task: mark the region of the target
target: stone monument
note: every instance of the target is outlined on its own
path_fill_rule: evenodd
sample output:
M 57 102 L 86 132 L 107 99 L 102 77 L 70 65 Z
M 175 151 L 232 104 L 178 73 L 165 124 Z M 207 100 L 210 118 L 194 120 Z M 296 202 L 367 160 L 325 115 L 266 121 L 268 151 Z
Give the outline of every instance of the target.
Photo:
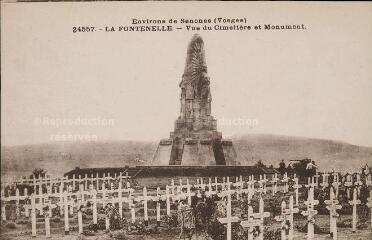
M 212 98 L 210 90 L 210 79 L 207 73 L 207 67 L 205 58 L 204 43 L 202 39 L 199 35 L 194 35 L 187 49 L 187 55 L 185 68 L 181 83 L 179 85 L 181 89 L 181 96 L 180 100 L 181 104 L 180 115 L 175 122 L 174 131 L 170 133 L 170 138 L 161 140 L 155 153 L 153 160 L 153 165 L 186 165 L 190 166 L 211 165 L 236 165 L 236 154 L 231 140 L 223 139 L 221 133 L 217 131 L 217 122 L 211 114 L 211 106 Z

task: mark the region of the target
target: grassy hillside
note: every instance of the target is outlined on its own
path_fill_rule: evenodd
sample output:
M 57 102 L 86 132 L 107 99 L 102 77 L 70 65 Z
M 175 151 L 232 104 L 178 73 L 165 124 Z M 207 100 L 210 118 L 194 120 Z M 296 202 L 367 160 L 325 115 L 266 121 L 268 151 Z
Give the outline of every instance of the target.
M 317 139 L 296 137 L 273 135 L 245 135 L 243 136 L 239 136 L 233 139 L 239 160 L 242 164 L 249 164 L 262 160 L 264 164 L 277 166 L 282 159 L 286 160 L 310 158 L 314 160 L 321 169 L 333 170 L 331 169 L 349 171 L 366 164 L 372 165 L 372 147 L 362 147 L 338 141 Z
M 27 175 L 36 167 L 47 169 L 48 173 L 61 175 L 77 166 L 82 167 L 119 167 L 127 165 L 137 165 L 146 164 L 150 162 L 157 146 L 157 142 L 147 142 L 122 141 L 118 142 L 67 143 L 15 146 L 9 147 L 3 146 L 1 149 L 1 169 L 2 175 Z M 233 140 L 238 156 L 238 160 L 244 165 L 250 165 L 262 160 L 265 164 L 277 166 L 281 159 L 287 160 L 309 158 L 314 159 L 321 169 L 331 169 L 348 171 L 367 163 L 372 166 L 372 147 L 361 147 L 338 141 L 271 135 L 245 135 L 235 137 L 234 136 Z

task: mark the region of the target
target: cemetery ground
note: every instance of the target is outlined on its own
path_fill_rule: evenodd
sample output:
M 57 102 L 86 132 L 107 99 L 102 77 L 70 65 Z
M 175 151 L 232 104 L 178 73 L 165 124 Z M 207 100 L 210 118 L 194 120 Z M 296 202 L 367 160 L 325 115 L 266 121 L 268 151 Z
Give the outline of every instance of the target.
M 36 239 L 64 240 L 122 240 L 169 240 L 178 239 L 181 231 L 179 225 L 173 224 L 163 218 L 160 227 L 156 227 L 156 211 L 153 205 L 149 210 L 149 224 L 146 228 L 143 223 L 128 224 L 124 229 L 114 230 L 104 230 L 104 225 L 97 232 L 89 230 L 92 220 L 90 213 L 83 215 L 84 234 L 78 234 L 78 221 L 76 215 L 71 216 L 70 221 L 70 231 L 68 235 L 65 235 L 64 228 L 64 217 L 56 216 L 51 219 L 51 236 L 46 238 L 45 233 L 44 218 L 37 218 L 37 235 Z M 353 233 L 351 227 L 351 207 L 345 207 L 337 220 L 338 239 L 357 240 L 367 240 L 372 239 L 372 230 L 369 217 L 359 218 L 357 230 Z M 24 217 L 12 219 L 10 215 L 7 221 L 2 221 L 0 237 L 1 240 L 18 240 L 35 239 L 31 237 L 31 224 L 28 218 Z M 270 212 L 270 216 L 265 221 L 265 232 L 264 239 L 271 240 L 280 239 L 280 235 L 281 223 L 275 220 L 274 217 L 280 215 L 280 201 L 289 197 L 285 194 L 280 194 L 280 197 L 272 197 L 268 192 L 265 201 L 270 203 L 265 205 L 265 211 Z M 329 214 L 324 209 L 319 211 L 315 218 L 315 232 L 314 239 L 325 240 L 333 239 L 329 233 Z M 307 239 L 307 219 L 299 213 L 294 215 L 294 239 Z M 226 230 L 223 226 L 220 238 L 212 238 L 206 234 L 200 233 L 194 233 L 191 239 L 198 240 L 226 239 Z M 234 240 L 246 239 L 247 233 L 237 224 L 233 225 L 232 231 Z M 232 215 L 241 214 L 242 210 L 241 201 L 234 200 L 232 203 Z M 136 209 L 136 215 L 140 220 L 142 217 L 141 208 Z M 137 225 L 136 231 L 127 231 L 129 225 Z M 126 210 L 125 219 L 130 222 L 131 215 Z M 98 218 L 104 220 L 104 213 L 99 213 Z M 300 210 L 306 210 L 306 205 L 300 204 Z M 172 206 L 172 215 L 177 213 L 175 206 Z M 165 208 L 161 209 L 162 216 L 166 215 Z M 252 199 L 253 205 L 257 204 L 257 199 Z M 307 196 L 301 196 L 302 201 Z M 216 231 L 221 231 L 220 225 Z M 360 208 L 357 213 L 361 213 Z
M 120 238 L 120 234 L 124 231 L 120 230 L 104 231 L 99 231 L 92 236 L 81 235 L 76 231 L 71 231 L 69 235 L 64 235 L 64 229 L 63 219 L 58 222 L 51 222 L 51 230 L 52 234 L 51 237 L 46 237 L 43 231 L 43 222 L 38 222 L 38 230 L 39 228 L 37 239 L 56 240 L 111 240 L 109 239 L 118 240 L 169 240 L 178 239 L 180 232 L 180 228 L 166 229 L 161 230 L 159 233 L 145 234 L 131 234 L 125 233 L 124 237 Z M 13 221 L 7 221 L 1 224 L 0 240 L 22 240 L 33 239 L 31 236 L 30 225 L 24 224 L 21 220 L 15 222 L 15 228 L 11 229 L 6 226 Z M 338 239 L 343 240 L 368 240 L 372 239 L 372 230 L 370 226 L 365 229 L 359 230 L 352 234 L 351 228 L 344 228 L 338 227 Z M 318 215 L 316 218 L 317 225 L 322 226 L 326 232 L 328 231 L 329 225 L 329 215 Z M 301 221 L 295 221 L 294 239 L 306 239 L 306 233 L 297 231 L 295 226 L 304 226 L 307 221 L 303 217 Z M 328 240 L 332 239 L 328 233 L 321 233 L 323 234 L 315 234 L 313 239 Z M 280 223 L 275 223 L 274 220 L 267 230 L 270 231 L 274 231 L 280 228 Z M 191 239 L 200 240 L 208 240 L 205 235 L 199 236 L 194 235 Z M 347 215 L 341 215 L 337 221 L 341 222 L 351 217 Z M 77 218 L 71 220 L 71 227 L 77 229 Z
M 290 178 L 286 172 L 281 176 L 275 174 L 268 177 L 264 175 L 231 178 L 225 177 L 186 179 L 186 185 L 184 179 L 162 179 L 161 183 L 156 181 L 144 184 L 122 175 L 82 176 L 59 179 L 34 177 L 12 182 L 1 189 L 1 227 L 0 239 L 73 239 L 82 240 L 86 239 L 141 240 L 151 239 L 155 240 L 166 239 L 223 240 L 281 240 L 305 239 L 309 240 L 320 239 L 371 239 L 372 181 L 372 172 L 350 174 L 328 173 L 300 179 L 295 174 Z

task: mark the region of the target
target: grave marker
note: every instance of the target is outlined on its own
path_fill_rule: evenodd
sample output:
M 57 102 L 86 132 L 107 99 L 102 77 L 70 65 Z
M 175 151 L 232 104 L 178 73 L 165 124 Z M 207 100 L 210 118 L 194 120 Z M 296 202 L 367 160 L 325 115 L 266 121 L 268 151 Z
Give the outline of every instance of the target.
M 330 231 L 331 235 L 333 238 L 335 240 L 337 239 L 337 218 L 339 215 L 337 212 L 337 210 L 342 208 L 341 205 L 338 204 L 339 202 L 335 196 L 334 192 L 332 188 L 330 188 L 330 199 L 324 201 L 327 206 L 326 208 L 329 210 L 330 216 Z
M 305 216 L 307 216 L 308 223 L 307 238 L 308 240 L 312 240 L 314 237 L 314 226 L 315 222 L 314 217 L 317 213 L 317 210 L 314 209 L 315 205 L 316 205 L 320 204 L 318 200 L 314 200 L 314 189 L 312 186 L 309 190 L 308 197 L 307 201 L 305 201 L 305 205 L 307 205 L 307 209 L 306 211 L 302 211 L 302 215 Z
M 353 200 L 351 201 L 349 201 L 349 205 L 350 203 L 353 207 L 352 218 L 352 232 L 356 232 L 357 216 L 357 205 L 361 203 L 361 201 L 357 199 L 357 190 L 358 189 L 354 188 L 353 195 Z
M 218 218 L 218 221 L 223 224 L 226 224 L 227 228 L 227 240 L 231 240 L 231 229 L 232 231 L 231 224 L 234 222 L 238 222 L 239 220 L 239 218 L 231 215 L 231 195 L 229 192 L 227 195 L 226 218 Z M 230 186 L 229 184 L 228 186 Z

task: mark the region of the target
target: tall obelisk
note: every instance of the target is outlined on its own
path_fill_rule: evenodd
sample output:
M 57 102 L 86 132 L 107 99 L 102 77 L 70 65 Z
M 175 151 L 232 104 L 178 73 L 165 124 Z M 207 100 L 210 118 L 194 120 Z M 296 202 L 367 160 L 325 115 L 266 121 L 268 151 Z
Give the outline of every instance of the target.
M 233 145 L 231 141 L 222 139 L 222 134 L 217 131 L 217 122 L 211 115 L 211 104 L 212 98 L 210 90 L 210 80 L 207 73 L 207 67 L 205 58 L 204 43 L 202 39 L 199 35 L 194 35 L 188 46 L 186 62 L 185 68 L 181 83 L 179 85 L 181 89 L 181 106 L 180 115 L 175 122 L 174 132 L 170 132 L 170 138 L 161 140 L 153 160 L 153 165 L 235 165 L 236 155 Z

